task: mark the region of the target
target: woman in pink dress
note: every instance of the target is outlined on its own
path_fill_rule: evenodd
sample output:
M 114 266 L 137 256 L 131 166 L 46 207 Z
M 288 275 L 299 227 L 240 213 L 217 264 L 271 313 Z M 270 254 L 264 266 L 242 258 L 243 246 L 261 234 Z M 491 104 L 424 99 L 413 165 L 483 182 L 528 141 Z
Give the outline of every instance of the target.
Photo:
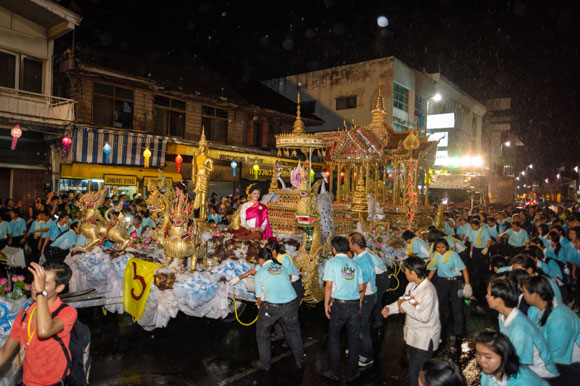
M 248 198 L 250 200 L 242 205 L 240 213 L 240 229 L 234 232 L 234 237 L 238 239 L 269 239 L 272 235 L 268 214 L 268 210 L 266 206 L 258 202 L 261 193 L 258 186 L 255 185 L 249 189 Z

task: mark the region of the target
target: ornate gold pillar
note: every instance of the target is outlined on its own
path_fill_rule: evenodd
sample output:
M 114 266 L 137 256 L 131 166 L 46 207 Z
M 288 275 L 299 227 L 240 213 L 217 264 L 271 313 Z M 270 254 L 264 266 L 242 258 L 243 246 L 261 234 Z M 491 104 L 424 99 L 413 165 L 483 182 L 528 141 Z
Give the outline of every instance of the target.
M 367 163 L 365 166 L 365 186 L 366 192 L 368 195 L 369 191 L 369 187 L 373 185 L 371 184 L 370 183 L 370 164 Z
M 344 193 L 344 198 L 348 198 L 349 193 L 350 189 L 350 173 L 351 171 L 349 165 L 345 165 L 344 176 L 344 183 L 343 181 L 344 186 L 344 190 L 343 195 Z
M 342 197 L 342 181 L 341 177 L 342 165 L 339 163 L 337 166 L 337 185 L 336 192 L 337 190 L 336 197 L 336 201 L 339 202 L 341 201 Z
M 334 179 L 333 174 L 334 176 L 334 165 L 330 165 L 329 170 L 329 175 L 328 179 L 329 187 L 328 191 L 332 194 L 333 190 L 333 185 Z
M 396 159 L 393 163 L 393 206 L 397 206 L 398 202 L 399 192 L 399 164 L 397 160 Z

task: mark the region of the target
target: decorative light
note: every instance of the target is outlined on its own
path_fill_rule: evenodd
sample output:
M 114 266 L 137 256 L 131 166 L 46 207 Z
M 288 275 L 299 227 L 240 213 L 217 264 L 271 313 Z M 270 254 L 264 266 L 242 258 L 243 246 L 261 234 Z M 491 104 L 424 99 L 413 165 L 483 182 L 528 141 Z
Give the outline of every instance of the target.
M 431 98 L 436 102 L 437 102 L 441 101 L 442 97 L 441 94 L 437 93 Z
M 313 183 L 314 182 L 315 174 L 314 170 L 312 169 L 310 169 L 311 183 Z
M 236 176 L 236 169 L 238 165 L 236 161 L 232 161 L 230 165 L 232 167 L 233 171 L 233 176 Z
M 528 167 L 531 169 L 533 169 L 533 164 L 530 164 Z
M 103 152 L 105 155 L 105 163 L 108 164 L 109 164 L 109 154 L 111 153 L 112 149 L 112 148 L 107 141 L 106 143 L 105 141 L 105 145 L 103 147 Z
M 341 180 L 344 176 L 344 171 L 341 171 L 340 174 L 340 175 Z
M 522 171 L 521 174 L 523 176 L 527 175 L 526 174 L 525 171 Z
M 560 174 L 558 172 L 557 177 L 559 180 L 560 178 Z
M 547 177 L 545 180 L 546 185 L 547 184 L 549 183 L 549 179 Z
M 143 153 L 144 161 L 144 166 L 145 168 L 149 168 L 149 160 L 151 156 L 151 152 L 147 146 Z
M 257 162 L 256 160 L 252 168 L 254 172 L 255 179 L 257 180 L 258 178 L 258 173 L 260 168 L 258 164 L 258 160 Z
M 578 173 L 579 171 L 579 167 L 577 166 L 575 166 L 574 171 Z
M 70 138 L 68 134 L 65 134 L 61 141 L 64 147 L 63 149 L 62 158 L 66 158 L 68 154 L 69 149 L 72 143 L 72 139 Z
M 15 125 L 12 129 L 11 132 L 12 140 L 11 149 L 13 152 L 16 148 L 16 145 L 18 140 L 21 136 L 22 134 L 22 130 L 21 130 L 19 125 Z
M 519 175 L 517 178 L 516 176 L 516 180 L 519 181 L 520 179 Z
M 388 174 L 388 178 L 389 182 L 391 182 L 393 174 L 394 173 L 390 172 Z
M 503 144 L 507 147 L 510 147 L 511 146 L 511 142 L 509 141 L 507 141 Z
M 183 160 L 182 156 L 179 153 L 175 158 L 175 160 L 177 167 L 176 169 L 177 173 L 180 173 L 180 167 Z
M 326 169 L 328 170 L 325 172 L 326 177 L 329 178 L 330 174 L 330 170 Z

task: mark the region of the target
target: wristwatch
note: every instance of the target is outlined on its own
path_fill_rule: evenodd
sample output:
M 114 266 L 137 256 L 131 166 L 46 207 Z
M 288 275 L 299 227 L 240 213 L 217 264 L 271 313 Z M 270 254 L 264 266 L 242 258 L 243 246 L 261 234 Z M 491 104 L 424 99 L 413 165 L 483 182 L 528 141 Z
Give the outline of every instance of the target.
M 41 292 L 37 292 L 37 297 L 38 295 L 47 296 L 47 292 L 48 291 L 44 290 Z

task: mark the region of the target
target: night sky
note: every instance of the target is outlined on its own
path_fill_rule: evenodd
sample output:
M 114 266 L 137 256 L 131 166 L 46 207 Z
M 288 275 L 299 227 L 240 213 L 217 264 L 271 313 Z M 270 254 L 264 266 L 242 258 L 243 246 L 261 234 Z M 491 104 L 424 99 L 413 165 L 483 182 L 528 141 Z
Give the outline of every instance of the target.
M 537 179 L 556 175 L 555 168 L 564 161 L 572 166 L 580 162 L 577 101 L 580 84 L 580 40 L 577 12 L 571 2 L 491 1 L 348 1 L 330 0 L 294 1 L 231 1 L 61 0 L 56 2 L 80 14 L 84 19 L 76 34 L 77 44 L 83 49 L 104 49 L 112 53 L 149 55 L 152 60 L 168 63 L 176 61 L 206 65 L 219 72 L 236 88 L 251 80 L 260 80 L 393 55 L 414 67 L 431 72 L 439 72 L 478 99 L 512 96 L 515 126 L 530 150 L 519 161 L 521 165 L 533 162 Z M 376 22 L 379 15 L 388 18 L 388 26 L 382 29 Z

